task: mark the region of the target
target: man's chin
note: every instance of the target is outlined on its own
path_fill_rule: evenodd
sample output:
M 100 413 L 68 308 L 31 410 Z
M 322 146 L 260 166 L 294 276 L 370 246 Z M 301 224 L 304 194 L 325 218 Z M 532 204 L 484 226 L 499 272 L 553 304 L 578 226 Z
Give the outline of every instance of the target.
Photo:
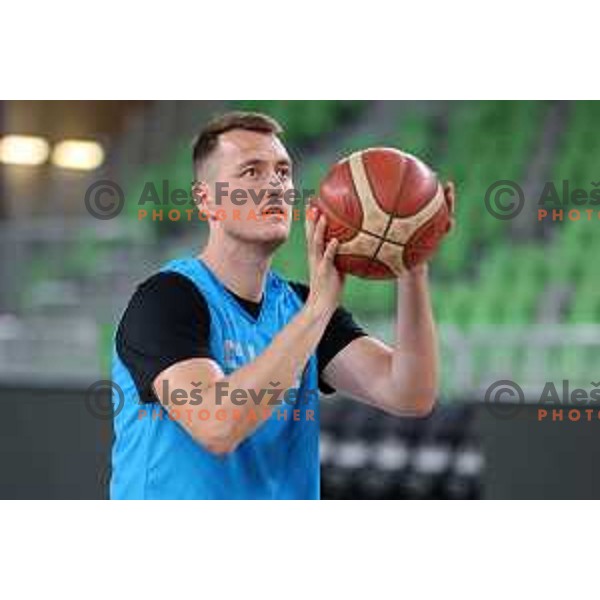
M 289 236 L 289 231 L 282 231 L 278 232 L 273 232 L 269 234 L 264 236 L 259 242 L 270 248 L 274 250 L 286 242 Z
M 274 228 L 270 231 L 266 231 L 256 232 L 251 235 L 245 236 L 239 236 L 240 241 L 247 243 L 256 244 L 257 246 L 261 246 L 271 251 L 273 251 L 286 242 L 289 236 L 289 230 L 281 228 Z

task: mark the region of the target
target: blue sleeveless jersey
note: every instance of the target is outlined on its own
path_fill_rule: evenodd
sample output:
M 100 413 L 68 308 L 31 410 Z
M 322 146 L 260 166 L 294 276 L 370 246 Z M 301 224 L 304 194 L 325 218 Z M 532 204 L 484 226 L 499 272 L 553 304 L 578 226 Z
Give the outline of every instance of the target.
M 138 391 L 127 368 L 113 349 L 112 379 L 123 392 L 113 394 L 115 440 L 113 445 L 110 496 L 114 499 L 317 499 L 319 495 L 319 446 L 318 374 L 315 354 L 311 356 L 300 380 L 298 394 L 289 395 L 276 406 L 268 406 L 272 411 L 271 416 L 231 454 L 217 455 L 209 452 L 191 437 L 177 420 L 172 420 L 160 404 L 140 403 Z M 244 309 L 201 260 L 193 257 L 173 261 L 164 266 L 162 271 L 179 273 L 193 282 L 205 298 L 209 308 L 211 321 L 209 342 L 212 355 L 227 375 L 251 361 L 263 351 L 302 307 L 302 302 L 288 283 L 272 271 L 268 273 L 260 314 L 255 319 Z M 259 410 L 274 396 L 268 392 Z M 202 403 L 193 407 L 194 413 L 204 408 Z

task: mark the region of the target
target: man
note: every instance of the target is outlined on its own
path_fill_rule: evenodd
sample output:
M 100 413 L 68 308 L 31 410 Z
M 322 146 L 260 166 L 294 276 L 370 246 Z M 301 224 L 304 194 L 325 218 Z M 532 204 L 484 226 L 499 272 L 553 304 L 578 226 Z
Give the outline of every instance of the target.
M 337 391 L 399 416 L 428 416 L 435 402 L 438 372 L 437 341 L 429 298 L 426 266 L 417 267 L 402 279 L 397 311 L 396 342 L 394 349 L 364 332 L 339 304 L 344 279 L 334 266 L 337 240 L 324 244 L 325 217 L 313 211 L 305 221 L 310 279 L 308 287 L 288 282 L 269 269 L 273 253 L 289 237 L 292 209 L 284 194 L 293 188 L 292 162 L 279 137 L 281 126 L 265 114 L 232 112 L 215 119 L 198 136 L 193 153 L 195 175 L 194 198 L 210 222 L 209 242 L 199 256 L 171 262 L 137 289 L 120 322 L 115 341 L 113 380 L 123 390 L 124 406 L 116 412 L 111 498 L 201 498 L 310 499 L 319 497 L 319 452 L 318 387 L 325 392 Z M 241 203 L 233 190 L 244 190 L 249 201 Z M 453 205 L 453 188 L 446 187 L 447 202 Z

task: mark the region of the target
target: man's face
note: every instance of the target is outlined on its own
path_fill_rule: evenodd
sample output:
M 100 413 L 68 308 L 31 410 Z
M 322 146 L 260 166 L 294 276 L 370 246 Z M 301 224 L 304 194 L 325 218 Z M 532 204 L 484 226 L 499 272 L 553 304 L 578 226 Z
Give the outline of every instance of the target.
M 293 188 L 290 157 L 277 135 L 236 129 L 222 134 L 219 138 L 219 143 L 209 161 L 209 206 L 222 216 L 216 224 L 226 235 L 248 242 L 254 242 L 275 248 L 286 240 L 290 232 L 292 209 L 290 192 L 284 197 L 285 192 Z

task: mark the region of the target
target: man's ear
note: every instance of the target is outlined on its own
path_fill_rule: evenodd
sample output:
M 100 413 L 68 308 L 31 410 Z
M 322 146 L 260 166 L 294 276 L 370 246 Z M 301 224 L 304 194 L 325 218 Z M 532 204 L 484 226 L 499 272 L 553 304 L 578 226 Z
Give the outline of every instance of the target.
M 197 206 L 200 213 L 205 215 L 210 216 L 211 212 L 210 201 L 210 192 L 208 184 L 204 181 L 195 181 L 192 185 L 192 196 L 194 204 Z

